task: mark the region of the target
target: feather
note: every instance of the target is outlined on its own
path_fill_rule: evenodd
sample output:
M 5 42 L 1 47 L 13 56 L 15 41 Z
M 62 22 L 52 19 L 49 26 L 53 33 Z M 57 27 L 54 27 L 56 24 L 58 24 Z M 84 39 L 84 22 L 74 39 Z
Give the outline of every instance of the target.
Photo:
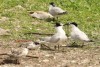
M 33 12 L 30 12 L 30 16 L 35 17 L 33 18 L 44 19 L 52 18 L 53 20 L 53 16 L 49 13 L 41 11 L 37 11 Z

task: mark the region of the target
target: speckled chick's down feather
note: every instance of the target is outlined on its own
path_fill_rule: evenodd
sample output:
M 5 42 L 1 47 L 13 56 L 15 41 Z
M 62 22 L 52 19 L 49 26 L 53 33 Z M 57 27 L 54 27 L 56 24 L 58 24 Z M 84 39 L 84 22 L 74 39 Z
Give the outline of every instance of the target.
M 33 41 L 29 42 L 28 46 L 26 47 L 29 49 L 36 49 L 40 48 L 40 43 L 36 42 L 31 42 Z
M 11 50 L 11 54 L 10 55 L 14 57 L 22 57 L 27 55 L 28 53 L 28 49 L 26 48 L 21 47 L 19 48 L 12 48 Z

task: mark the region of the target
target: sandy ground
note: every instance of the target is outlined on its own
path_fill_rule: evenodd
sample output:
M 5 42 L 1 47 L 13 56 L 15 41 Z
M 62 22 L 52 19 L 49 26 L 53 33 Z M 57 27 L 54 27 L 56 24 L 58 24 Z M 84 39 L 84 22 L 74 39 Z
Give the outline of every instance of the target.
M 7 44 L 5 46 L 3 42 L 1 42 L 0 47 L 0 67 L 100 67 L 100 47 L 92 47 L 88 46 L 80 47 L 59 47 L 63 49 L 64 50 L 56 51 L 48 50 L 44 49 L 36 50 L 29 50 L 29 51 L 28 55 L 32 57 L 28 57 L 28 56 L 24 58 L 21 59 L 20 64 L 8 63 L 6 63 L 2 64 L 3 60 L 9 56 L 7 55 L 2 55 L 9 52 L 11 48 L 12 47 L 16 47 L 16 44 L 10 42 Z

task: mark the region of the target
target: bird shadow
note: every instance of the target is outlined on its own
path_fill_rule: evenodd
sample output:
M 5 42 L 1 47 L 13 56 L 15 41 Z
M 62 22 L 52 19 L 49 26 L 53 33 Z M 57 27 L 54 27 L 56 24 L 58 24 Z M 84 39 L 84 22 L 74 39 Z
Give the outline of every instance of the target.
M 9 64 L 20 64 L 18 59 L 9 59 L 9 55 L 10 54 L 4 53 L 0 54 L 2 57 L 2 55 L 5 56 L 3 55 L 8 56 L 8 57 L 4 58 L 0 58 L 0 59 L 4 59 L 0 62 L 0 65 Z
M 76 48 L 83 48 L 85 46 L 83 45 L 70 45 L 65 47 Z
M 3 53 L 1 54 L 0 55 L 9 55 L 7 53 Z
M 86 45 L 79 45 L 75 42 L 73 42 L 73 43 L 65 47 L 76 48 L 82 48 Z
M 40 57 L 34 56 L 27 55 L 26 57 L 31 58 L 38 58 Z
M 24 33 L 25 35 L 30 34 L 42 35 L 52 35 L 54 34 L 50 34 L 40 33 L 36 33 L 31 32 L 27 33 Z
M 4 58 L 0 58 L 0 59 L 4 59 L 0 62 L 0 65 L 9 64 L 20 64 L 20 58 L 15 58 L 11 59 L 8 54 L 4 53 L 2 54 L 0 54 L 1 55 L 7 55 L 9 57 Z M 29 59 L 34 58 L 39 58 L 36 56 L 32 56 L 28 55 L 25 57 Z M 25 59 L 25 58 L 24 57 L 24 59 Z
M 69 44 L 71 45 L 62 46 L 60 47 L 64 47 L 73 48 L 82 48 L 86 45 L 82 45 L 74 44 Z
M 25 35 L 30 34 L 40 35 L 44 35 L 51 36 L 55 34 L 42 33 L 30 32 L 28 33 L 24 33 Z M 66 35 L 68 35 L 67 33 Z
M 41 44 L 41 48 L 39 49 L 49 51 L 54 51 L 54 49 L 53 49 L 48 46 L 44 44 Z
M 20 63 L 19 59 L 15 58 L 16 59 L 10 59 L 8 56 L 6 59 L 5 57 L 2 61 L 1 63 L 0 61 L 0 65 L 9 64 L 20 64 Z
M 58 21 L 54 18 L 47 18 L 49 19 L 45 19 L 45 21 L 49 22 L 53 22 Z

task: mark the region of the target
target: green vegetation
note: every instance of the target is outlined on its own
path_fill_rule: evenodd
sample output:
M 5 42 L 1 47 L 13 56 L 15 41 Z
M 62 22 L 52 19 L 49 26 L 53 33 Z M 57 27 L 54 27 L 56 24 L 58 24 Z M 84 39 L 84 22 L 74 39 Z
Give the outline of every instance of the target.
M 9 18 L 9 20 L 2 22 L 0 22 L 0 27 L 5 29 L 9 29 L 11 31 L 11 35 L 9 36 L 0 36 L 0 39 L 7 40 L 11 40 L 15 39 L 13 40 L 20 39 L 28 39 L 33 40 L 37 38 L 37 36 L 33 34 L 24 34 L 27 33 L 54 33 L 53 24 L 50 24 L 54 22 L 48 22 L 44 20 L 40 20 L 30 17 L 28 11 L 35 11 L 37 10 L 48 11 L 49 3 L 49 2 L 53 1 L 51 0 L 0 0 L 0 18 L 5 17 Z M 93 40 L 99 42 L 97 43 L 99 46 L 100 36 L 100 4 L 100 0 L 54 0 L 55 4 L 63 9 L 68 11 L 68 14 L 66 15 L 61 16 L 59 19 L 62 23 L 71 22 L 69 21 L 74 21 L 78 23 L 80 28 L 89 35 L 89 37 L 93 39 Z M 67 34 L 70 32 L 66 31 Z M 66 28 L 67 30 L 67 27 Z

